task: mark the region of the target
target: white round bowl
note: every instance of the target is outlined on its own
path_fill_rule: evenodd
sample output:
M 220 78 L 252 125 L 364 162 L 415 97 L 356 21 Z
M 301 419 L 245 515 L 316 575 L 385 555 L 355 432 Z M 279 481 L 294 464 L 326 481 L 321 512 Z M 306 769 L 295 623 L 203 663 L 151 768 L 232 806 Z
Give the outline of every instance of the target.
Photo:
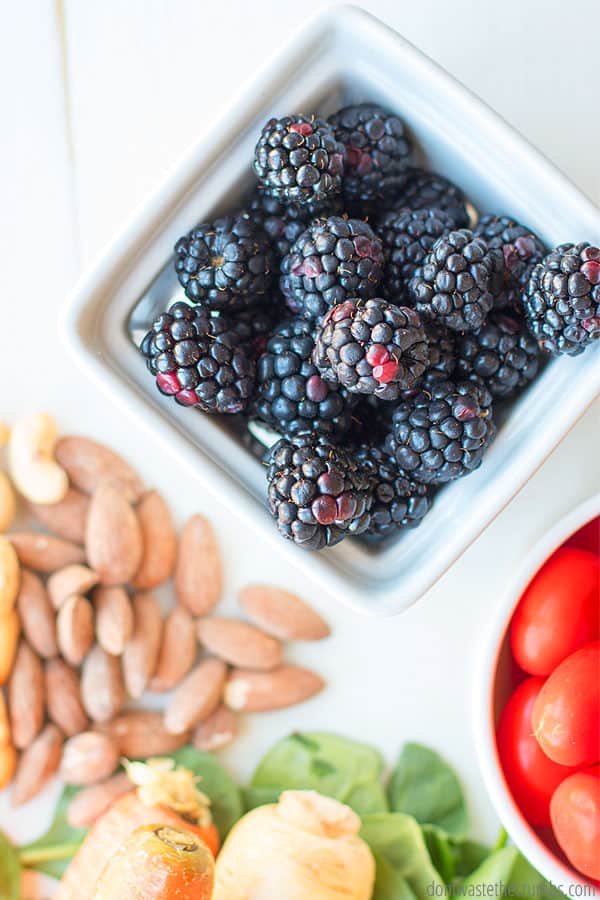
M 570 885 L 586 886 L 588 893 L 591 885 L 570 866 L 557 846 L 552 850 L 550 834 L 544 841 L 524 818 L 513 798 L 502 769 L 497 751 L 496 726 L 500 714 L 519 678 L 519 671 L 511 655 L 508 634 L 512 616 L 523 593 L 535 574 L 552 553 L 585 524 L 600 514 L 600 492 L 577 507 L 553 526 L 525 557 L 501 600 L 485 641 L 475 683 L 474 714 L 473 718 L 474 736 L 481 769 L 488 793 L 502 824 L 517 847 L 547 880 L 567 893 Z M 578 897 L 591 895 L 576 892 Z

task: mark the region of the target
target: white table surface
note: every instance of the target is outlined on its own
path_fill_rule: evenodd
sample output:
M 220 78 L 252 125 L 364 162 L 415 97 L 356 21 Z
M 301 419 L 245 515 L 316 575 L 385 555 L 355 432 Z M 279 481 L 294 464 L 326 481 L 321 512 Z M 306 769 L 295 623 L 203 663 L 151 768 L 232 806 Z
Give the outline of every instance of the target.
M 189 491 L 170 470 L 166 458 L 140 443 L 127 418 L 84 380 L 56 340 L 56 310 L 78 274 L 192 140 L 202 133 L 256 67 L 305 17 L 326 5 L 318 0 L 300 2 L 165 0 L 108 0 L 95 4 L 79 0 L 31 0 L 3 5 L 0 32 L 0 103 L 2 127 L 0 179 L 2 266 L 0 272 L 0 419 L 43 407 L 55 413 L 64 431 L 80 431 L 102 438 L 139 463 L 146 480 L 169 496 L 179 522 L 198 509 L 211 517 L 223 542 L 227 563 L 227 602 L 233 609 L 233 588 L 249 580 L 291 581 L 283 563 L 247 535 L 239 540 L 238 525 L 217 504 Z M 294 650 L 293 657 L 321 670 L 330 682 L 324 695 L 297 709 L 245 721 L 243 736 L 225 758 L 241 779 L 248 775 L 262 750 L 291 729 L 328 728 L 372 741 L 392 759 L 405 738 L 434 744 L 456 766 L 468 790 L 475 834 L 492 840 L 498 827 L 476 764 L 470 720 L 474 656 L 508 576 L 530 545 L 561 515 L 600 488 L 598 453 L 600 400 L 596 403 L 506 510 L 435 588 L 403 616 L 389 621 L 362 620 L 338 606 L 308 581 L 298 587 L 332 622 L 334 634 L 327 644 Z M 477 0 L 374 0 L 367 5 L 484 98 L 559 165 L 595 202 L 600 202 L 598 87 L 600 80 L 596 0 L 505 0 L 501 3 Z M 15 812 L 0 795 L 0 825 L 17 839 L 32 838 L 43 829 L 58 789 L 56 784 L 42 799 Z

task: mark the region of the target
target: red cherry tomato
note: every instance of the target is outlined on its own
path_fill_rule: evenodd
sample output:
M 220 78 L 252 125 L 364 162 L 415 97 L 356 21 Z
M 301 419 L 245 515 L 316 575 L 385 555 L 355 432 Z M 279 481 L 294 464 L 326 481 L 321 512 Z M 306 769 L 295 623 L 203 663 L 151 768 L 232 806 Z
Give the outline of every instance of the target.
M 512 651 L 515 660 L 524 671 L 534 675 L 548 675 L 575 650 L 600 636 L 600 558 L 586 550 L 570 547 L 561 547 L 537 573 L 523 595 L 513 617 L 510 635 Z
M 509 699 L 501 715 L 497 730 L 497 745 L 503 771 L 516 803 L 529 823 L 542 827 L 550 825 L 550 801 L 556 787 L 573 771 L 550 760 L 543 751 L 534 736 L 531 722 L 534 703 L 544 683 L 542 678 L 530 677 L 519 685 Z
M 535 736 L 548 757 L 559 764 L 578 767 L 596 764 L 600 759 L 600 641 L 595 641 L 576 651 L 561 663 L 545 682 L 534 704 L 532 716 L 532 723 Z
M 600 769 L 572 774 L 561 783 L 554 793 L 551 802 L 551 813 L 552 825 L 556 840 L 574 868 L 589 878 L 600 879 Z
M 589 522 L 567 540 L 566 546 L 585 549 L 600 556 L 600 516 Z

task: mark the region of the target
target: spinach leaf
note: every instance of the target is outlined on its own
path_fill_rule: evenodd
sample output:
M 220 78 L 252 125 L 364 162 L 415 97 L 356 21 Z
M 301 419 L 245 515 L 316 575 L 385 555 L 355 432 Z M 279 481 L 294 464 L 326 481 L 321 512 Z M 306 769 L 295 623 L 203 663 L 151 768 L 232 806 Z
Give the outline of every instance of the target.
M 564 895 L 541 875 L 525 858 L 520 852 L 519 852 L 511 871 L 508 881 L 508 893 L 511 898 L 518 898 L 524 900 L 529 900 L 533 897 L 545 900 L 563 900 Z
M 20 861 L 23 867 L 37 870 L 56 878 L 60 878 L 85 837 L 87 830 L 74 828 L 70 826 L 67 820 L 67 809 L 78 788 L 72 787 L 66 787 L 58 801 L 53 821 L 47 832 L 37 840 L 21 848 L 19 852 Z
M 21 866 L 16 849 L 4 835 L 0 832 L 0 900 L 19 900 L 20 896 L 21 874 Z
M 436 825 L 452 837 L 458 839 L 466 838 L 469 826 L 466 804 L 460 783 L 454 772 L 436 752 L 422 745 L 415 743 L 407 743 L 403 748 L 389 785 L 388 793 L 391 810 L 412 815 L 421 824 Z
M 359 815 L 387 811 L 388 807 L 381 779 L 384 766 L 382 756 L 371 747 L 339 736 L 323 733 L 293 734 L 277 743 L 263 758 L 255 772 L 245 796 L 249 808 L 266 803 L 275 802 L 284 789 L 312 789 L 343 802 L 355 810 Z
M 465 896 L 475 896 L 477 887 L 490 884 L 497 885 L 501 882 L 506 885 L 519 855 L 519 851 L 514 847 L 510 846 L 491 852 L 481 863 L 463 882 L 461 894 Z
M 402 813 L 381 813 L 364 816 L 362 820 L 361 836 L 369 845 L 375 855 L 384 859 L 393 870 L 396 877 L 400 876 L 405 881 L 417 900 L 426 900 L 435 895 L 436 890 L 444 892 L 444 882 L 432 864 L 421 829 L 413 817 Z M 392 879 L 386 866 L 382 876 L 385 884 Z
M 385 857 L 376 853 L 374 854 L 376 865 L 376 878 L 372 898 L 372 900 L 416 900 L 415 895 L 406 881 Z
M 469 840 L 458 842 L 453 842 L 455 858 L 455 873 L 456 877 L 465 877 L 471 874 L 491 854 L 491 849 L 486 845 Z
M 240 819 L 244 812 L 241 791 L 232 778 L 219 761 L 213 754 L 197 750 L 191 746 L 187 746 L 170 755 L 175 760 L 176 764 L 185 768 L 200 776 L 199 789 L 211 799 L 211 812 L 222 839 L 226 836 L 233 825 Z
M 450 884 L 456 876 L 457 862 L 457 848 L 453 843 L 445 831 L 433 825 L 423 825 L 421 829 L 430 858 L 434 866 L 446 884 Z

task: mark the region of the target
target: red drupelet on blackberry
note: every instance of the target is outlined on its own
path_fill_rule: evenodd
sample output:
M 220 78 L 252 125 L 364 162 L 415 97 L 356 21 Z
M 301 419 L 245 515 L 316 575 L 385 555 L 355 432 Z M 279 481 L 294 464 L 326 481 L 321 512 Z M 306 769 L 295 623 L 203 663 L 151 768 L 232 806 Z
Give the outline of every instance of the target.
M 181 406 L 196 406 L 206 413 L 236 414 L 242 412 L 247 406 L 254 390 L 255 366 L 246 346 L 249 338 L 249 330 L 224 317 L 211 317 L 204 310 L 196 309 L 183 302 L 176 302 L 164 313 L 160 315 L 142 341 L 141 349 L 147 361 L 148 368 L 155 377 L 159 392 L 174 398 Z
M 543 243 L 533 232 L 507 216 L 486 215 L 482 218 L 474 229 L 474 234 L 483 237 L 488 246 L 502 251 L 505 263 L 503 284 L 494 301 L 495 309 L 510 307 L 516 310 L 521 308 L 522 301 L 533 267 L 542 260 L 547 251 Z
M 271 449 L 267 474 L 269 507 L 282 536 L 307 549 L 316 550 L 336 544 L 347 536 L 363 533 L 369 526 L 372 497 L 372 476 L 355 458 L 353 454 L 330 442 L 328 438 L 319 435 L 301 434 L 290 440 L 282 439 Z

